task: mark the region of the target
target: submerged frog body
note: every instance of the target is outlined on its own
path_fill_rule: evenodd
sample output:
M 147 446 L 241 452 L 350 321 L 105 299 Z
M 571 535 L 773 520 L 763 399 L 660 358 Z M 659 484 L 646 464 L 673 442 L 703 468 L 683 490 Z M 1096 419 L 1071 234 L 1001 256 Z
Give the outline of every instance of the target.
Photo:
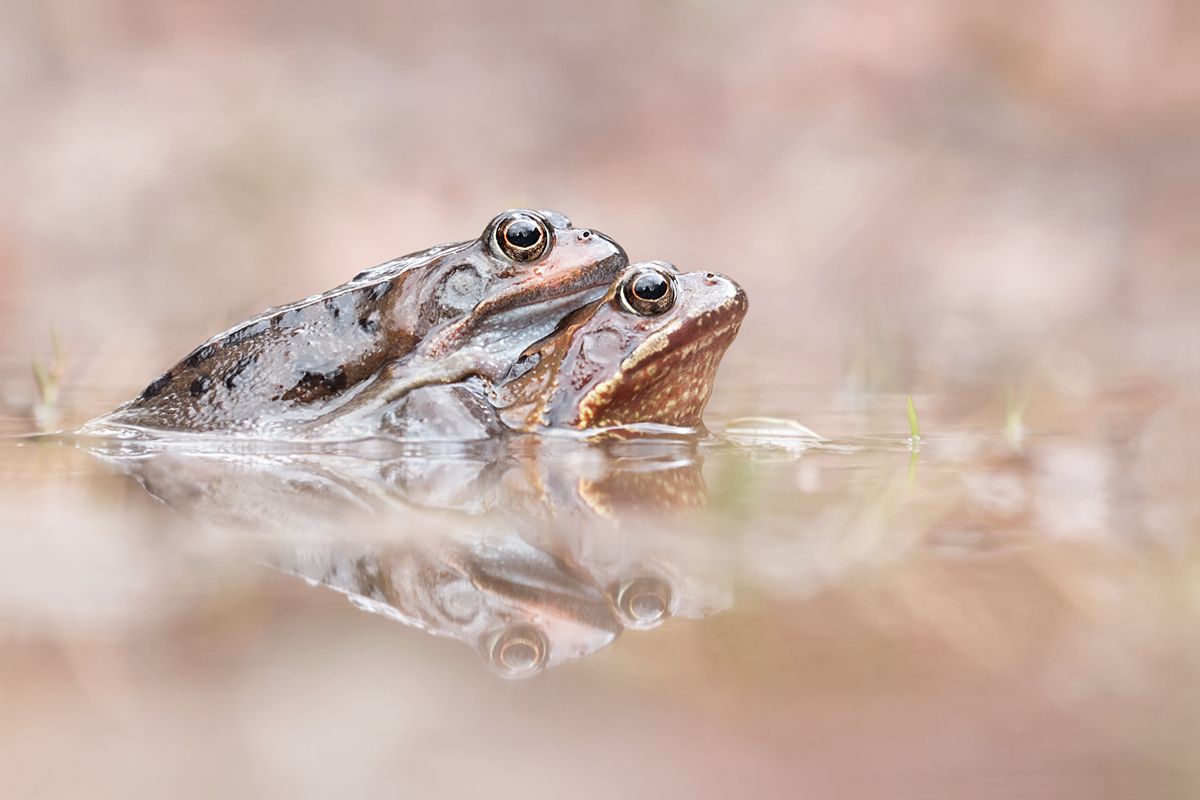
M 748 307 L 745 291 L 725 276 L 707 272 L 681 273 L 667 263 L 653 262 L 628 266 L 603 298 L 576 309 L 551 335 L 529 347 L 517 360 L 505 380 L 491 388 L 478 377 L 456 385 L 429 387 L 409 394 L 385 416 L 380 429 L 406 439 L 468 439 L 485 437 L 506 430 L 537 432 L 552 429 L 590 430 L 647 423 L 692 429 L 699 428 L 721 358 L 737 334 Z
M 570 311 L 602 295 L 628 261 L 622 249 L 611 239 L 594 231 L 575 228 L 560 213 L 514 209 L 497 216 L 475 241 L 441 245 L 375 267 L 330 291 L 287 306 L 271 309 L 209 340 L 153 382 L 139 396 L 89 424 L 84 431 L 105 432 L 128 427 L 274 438 L 367 435 L 370 429 L 348 420 L 367 420 L 415 386 L 464 380 L 470 374 L 500 380 L 526 346 L 551 332 Z

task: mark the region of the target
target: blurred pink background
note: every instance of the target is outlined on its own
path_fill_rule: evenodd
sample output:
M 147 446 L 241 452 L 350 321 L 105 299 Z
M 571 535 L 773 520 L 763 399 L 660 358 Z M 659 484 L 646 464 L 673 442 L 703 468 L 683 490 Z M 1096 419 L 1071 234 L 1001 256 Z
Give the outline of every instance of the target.
M 685 269 L 721 271 L 744 283 L 753 305 L 741 340 L 728 356 L 714 411 L 797 413 L 789 387 L 810 387 L 826 399 L 859 389 L 914 392 L 971 382 L 1008 382 L 1055 353 L 1103 372 L 1131 370 L 1173 381 L 1200 373 L 1200 268 L 1200 9 L 1186 0 L 1011 2 L 772 0 L 581 3 L 167 2 L 48 0 L 0 5 L 0 280 L 6 405 L 16 409 L 29 401 L 28 359 L 48 351 L 48 326 L 59 330 L 73 358 L 65 395 L 78 416 L 93 415 L 138 389 L 197 342 L 264 308 L 325 290 L 372 264 L 437 243 L 476 237 L 491 215 L 513 204 L 555 208 L 618 239 L 634 260 L 664 258 Z
M 387 796 L 1140 798 L 1196 796 L 1200 516 L 1200 14 L 1195 0 L 657 0 L 653 2 L 389 2 L 385 0 L 0 0 L 0 413 L 9 431 L 33 429 L 31 358 L 49 359 L 52 326 L 67 349 L 61 424 L 77 424 L 131 396 L 198 342 L 263 309 L 323 291 L 382 261 L 435 244 L 477 237 L 494 214 L 512 205 L 556 209 L 617 239 L 633 258 L 726 273 L 746 287 L 752 310 L 720 370 L 709 420 L 755 414 L 795 418 L 828 434 L 907 431 L 903 395 L 913 395 L 929 440 L 915 485 L 905 475 L 908 453 L 741 464 L 761 506 L 727 541 L 739 592 L 734 610 L 703 622 L 676 620 L 523 684 L 499 683 L 468 648 L 355 610 L 341 597 L 246 563 L 235 547 L 199 536 L 129 481 L 101 474 L 80 452 L 12 447 L 0 454 L 0 795 L 79 797 Z M 936 437 L 983 426 L 1000 441 L 1008 388 L 1043 435 L 1018 456 Z M 994 554 L 924 544 L 963 530 L 1001 543 Z

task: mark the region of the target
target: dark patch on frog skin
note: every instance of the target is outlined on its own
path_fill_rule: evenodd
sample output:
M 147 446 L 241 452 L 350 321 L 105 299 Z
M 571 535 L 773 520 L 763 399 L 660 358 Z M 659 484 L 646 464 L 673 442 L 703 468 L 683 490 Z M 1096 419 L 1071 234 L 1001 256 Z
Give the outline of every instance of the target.
M 172 371 L 168 371 L 148 385 L 139 396 L 137 402 L 142 403 L 151 400 L 160 395 L 163 391 L 170 383 L 173 377 Z
M 189 368 L 195 368 L 213 356 L 217 351 L 217 346 L 211 344 L 200 347 L 184 359 L 183 364 Z M 194 392 L 192 396 L 197 396 Z
M 342 366 L 328 372 L 319 372 L 307 371 L 294 386 L 282 395 L 280 399 L 286 402 L 294 402 L 309 403 L 321 398 L 337 393 L 345 389 L 348 383 L 347 374 Z
M 192 381 L 189 388 L 189 392 L 192 397 L 199 397 L 209 390 L 212 386 L 212 381 L 210 377 L 206 375 L 200 375 Z

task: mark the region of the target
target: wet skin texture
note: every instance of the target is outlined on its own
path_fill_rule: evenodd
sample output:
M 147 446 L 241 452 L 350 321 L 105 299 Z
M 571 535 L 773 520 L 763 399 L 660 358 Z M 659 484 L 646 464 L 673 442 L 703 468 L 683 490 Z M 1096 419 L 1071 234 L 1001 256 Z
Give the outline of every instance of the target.
M 630 266 L 602 299 L 573 312 L 551 336 L 529 348 L 516 363 L 509 379 L 494 391 L 492 401 L 505 425 L 518 431 L 535 431 L 549 427 L 585 429 L 652 423 L 689 428 L 699 427 L 721 357 L 736 336 L 749 305 L 745 293 L 735 282 L 715 273 L 679 273 L 668 264 L 653 262 Z
M 603 298 L 578 308 L 550 335 L 529 347 L 515 363 L 506 379 L 493 387 L 476 377 L 458 384 L 422 388 L 407 395 L 382 418 L 380 431 L 399 438 L 421 440 L 468 440 L 494 436 L 505 431 L 537 432 L 549 429 L 589 430 L 649 423 L 692 429 L 699 428 L 720 360 L 736 336 L 749 305 L 745 293 L 735 282 L 715 273 L 681 273 L 661 261 L 632 265 L 616 280 Z M 643 283 L 662 294 L 645 302 L 629 302 L 632 290 Z
M 152 383 L 139 396 L 88 426 L 97 430 L 111 425 L 198 432 L 225 432 L 276 437 L 309 430 L 351 434 L 363 432 L 362 422 L 413 387 L 464 379 L 471 374 L 498 381 L 526 346 L 549 333 L 574 309 L 601 296 L 628 261 L 621 247 L 600 233 L 571 227 L 569 220 L 556 212 L 513 210 L 496 217 L 476 241 L 438 246 L 367 270 L 342 286 L 294 304 L 269 310 L 206 342 Z M 358 427 L 336 421 L 358 419 Z

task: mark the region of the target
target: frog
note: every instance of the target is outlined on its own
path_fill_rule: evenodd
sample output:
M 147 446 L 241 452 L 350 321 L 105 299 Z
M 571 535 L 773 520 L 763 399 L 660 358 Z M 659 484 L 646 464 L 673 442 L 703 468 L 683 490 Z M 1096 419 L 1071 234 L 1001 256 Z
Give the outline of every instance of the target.
M 339 287 L 288 305 L 272 308 L 204 342 L 130 400 L 84 427 L 84 434 L 133 435 L 130 431 L 230 435 L 254 438 L 330 438 L 370 432 L 347 424 L 353 418 L 368 420 L 415 387 L 462 380 L 471 375 L 498 381 L 529 344 L 549 334 L 571 311 L 603 295 L 629 261 L 620 245 L 599 231 L 574 227 L 566 216 L 549 210 L 511 209 L 494 217 L 476 240 L 437 245 L 361 272 Z
M 610 429 L 661 428 L 683 433 L 703 431 L 702 418 L 721 358 L 736 337 L 749 306 L 746 293 L 735 281 L 715 272 L 681 272 L 668 262 L 654 261 L 629 265 L 611 285 L 605 295 L 570 312 L 553 332 L 523 350 L 502 381 L 490 383 L 478 375 L 459 383 L 424 388 L 408 395 L 385 414 L 379 429 L 402 440 L 481 439 L 508 433 L 590 433 Z
M 554 333 L 528 348 L 515 362 L 508 378 L 494 390 L 491 400 L 505 426 L 517 431 L 534 432 L 553 428 L 579 431 L 645 424 L 699 430 L 720 361 L 736 337 L 749 306 L 746 293 L 736 282 L 716 272 L 680 272 L 666 261 L 631 265 L 613 284 L 604 297 L 569 314 Z

